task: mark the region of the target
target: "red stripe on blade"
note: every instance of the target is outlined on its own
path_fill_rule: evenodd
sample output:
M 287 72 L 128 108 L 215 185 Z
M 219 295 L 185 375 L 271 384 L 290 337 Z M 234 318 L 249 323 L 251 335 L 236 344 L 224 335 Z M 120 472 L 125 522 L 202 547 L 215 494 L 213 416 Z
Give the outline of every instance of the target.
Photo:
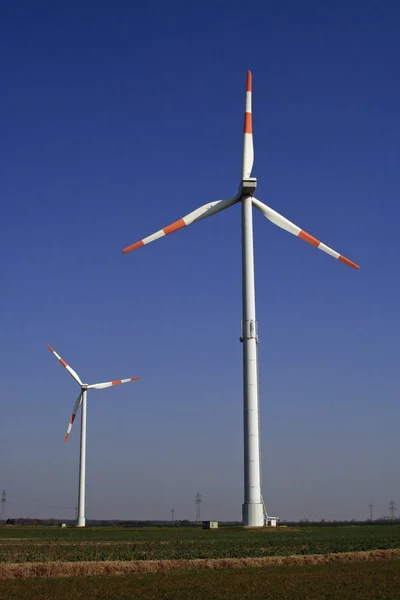
M 114 385 L 121 384 L 121 380 L 114 380 L 116 381 L 112 381 L 112 385 Z
M 244 129 L 244 133 L 252 134 L 252 115 L 253 114 L 245 112 Z
M 353 268 L 358 269 L 359 269 L 359 266 L 357 264 L 342 256 L 339 256 L 339 260 L 345 264 Z
M 65 367 L 66 367 L 68 366 L 66 362 L 62 359 L 60 358 L 59 360 L 61 364 Z
M 165 234 L 166 235 L 178 230 L 186 226 L 186 224 L 183 219 L 181 219 L 164 228 L 163 229 L 163 230 Z
M 144 244 L 144 242 L 143 241 L 139 241 L 127 247 L 122 250 L 122 253 L 127 253 L 134 250 L 139 248 L 143 246 Z
M 134 377 L 136 378 L 131 378 L 130 381 L 140 380 L 139 379 L 139 377 Z
M 247 74 L 246 91 L 252 92 L 252 75 L 251 71 L 248 71 Z
M 54 349 L 49 345 L 47 346 L 50 351 L 54 353 Z
M 301 239 L 307 242 L 316 247 L 317 247 L 320 245 L 320 241 L 315 238 L 304 231 L 300 231 L 299 235 L 297 236 Z
M 73 424 L 76 416 L 76 414 L 72 414 L 71 421 L 70 420 L 71 425 Z

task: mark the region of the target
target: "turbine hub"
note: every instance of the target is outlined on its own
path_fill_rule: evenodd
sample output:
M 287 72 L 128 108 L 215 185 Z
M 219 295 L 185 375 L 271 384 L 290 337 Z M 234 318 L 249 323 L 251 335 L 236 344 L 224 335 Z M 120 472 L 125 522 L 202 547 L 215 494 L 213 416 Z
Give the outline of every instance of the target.
M 253 196 L 257 185 L 257 179 L 255 178 L 248 178 L 242 180 L 239 187 L 239 192 L 240 198 L 248 196 Z

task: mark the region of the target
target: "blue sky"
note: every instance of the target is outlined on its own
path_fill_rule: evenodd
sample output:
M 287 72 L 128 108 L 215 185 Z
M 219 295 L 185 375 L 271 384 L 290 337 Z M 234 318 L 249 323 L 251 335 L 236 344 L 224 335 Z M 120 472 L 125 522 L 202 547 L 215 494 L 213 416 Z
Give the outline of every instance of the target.
M 89 383 L 140 375 L 140 382 L 88 394 L 87 517 L 168 518 L 173 506 L 176 518 L 195 518 L 194 494 L 203 492 L 203 518 L 240 519 L 243 496 L 242 435 L 240 208 L 235 207 L 126 256 L 120 250 L 207 202 L 235 194 L 240 177 L 246 70 L 253 71 L 254 176 L 258 177 L 258 198 L 361 266 L 358 273 L 271 225 L 258 212 L 254 214 L 257 311 L 260 339 L 261 431 L 264 495 L 269 513 L 287 518 L 366 518 L 371 500 L 376 516 L 388 514 L 388 501 L 400 501 L 398 472 L 399 436 L 398 340 L 400 335 L 398 262 L 400 93 L 398 73 L 400 5 L 396 2 L 317 2 L 207 1 L 195 5 L 177 0 L 139 4 L 128 2 L 2 2 L 0 26 L 0 140 L 2 217 L 0 223 L 1 278 L 0 321 L 2 380 L 0 435 L 0 488 L 8 489 L 9 515 L 73 517 L 77 498 L 79 424 L 75 424 L 68 444 L 62 441 L 78 388 L 46 348 L 49 342 Z

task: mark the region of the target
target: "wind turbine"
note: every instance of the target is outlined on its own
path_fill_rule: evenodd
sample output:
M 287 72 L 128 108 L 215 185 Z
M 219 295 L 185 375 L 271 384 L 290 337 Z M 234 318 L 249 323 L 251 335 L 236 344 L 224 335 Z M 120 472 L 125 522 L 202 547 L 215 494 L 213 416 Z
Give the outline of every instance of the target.
M 254 527 L 263 526 L 263 502 L 261 490 L 258 395 L 258 357 L 257 350 L 258 338 L 256 322 L 252 209 L 254 205 L 266 218 L 279 227 L 307 242 L 353 268 L 358 269 L 357 265 L 321 242 L 254 197 L 257 181 L 251 174 L 254 160 L 252 124 L 252 74 L 248 70 L 247 77 L 244 129 L 244 140 L 242 164 L 242 177 L 237 195 L 228 199 L 209 202 L 168 226 L 126 248 L 122 252 L 127 253 L 191 224 L 215 214 L 237 203 L 241 202 L 242 220 L 242 286 L 243 320 L 242 325 L 243 361 L 244 413 L 244 500 L 242 511 L 244 525 Z
M 78 508 L 78 516 L 77 527 L 85 527 L 85 486 L 86 464 L 86 424 L 87 402 L 87 390 L 92 389 L 101 389 L 137 380 L 139 377 L 94 384 L 87 384 L 83 383 L 78 375 L 57 353 L 50 345 L 47 346 L 50 350 L 81 388 L 79 395 L 74 405 L 71 418 L 64 438 L 64 443 L 68 440 L 75 418 L 80 407 L 81 407 L 81 426 L 80 449 L 79 491 Z

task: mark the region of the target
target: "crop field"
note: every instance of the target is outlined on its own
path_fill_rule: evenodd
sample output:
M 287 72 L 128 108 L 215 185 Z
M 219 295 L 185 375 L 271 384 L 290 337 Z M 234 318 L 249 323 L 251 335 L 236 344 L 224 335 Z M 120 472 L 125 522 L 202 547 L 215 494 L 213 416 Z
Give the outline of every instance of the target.
M 108 528 L 84 528 L 0 527 L 0 563 L 16 563 L 62 561 L 131 561 L 201 559 L 213 559 L 321 554 L 393 549 L 400 548 L 400 525 L 382 526 L 369 526 L 284 528 L 256 530 L 247 530 L 240 528 L 222 528 L 215 530 L 176 528 L 118 529 Z

